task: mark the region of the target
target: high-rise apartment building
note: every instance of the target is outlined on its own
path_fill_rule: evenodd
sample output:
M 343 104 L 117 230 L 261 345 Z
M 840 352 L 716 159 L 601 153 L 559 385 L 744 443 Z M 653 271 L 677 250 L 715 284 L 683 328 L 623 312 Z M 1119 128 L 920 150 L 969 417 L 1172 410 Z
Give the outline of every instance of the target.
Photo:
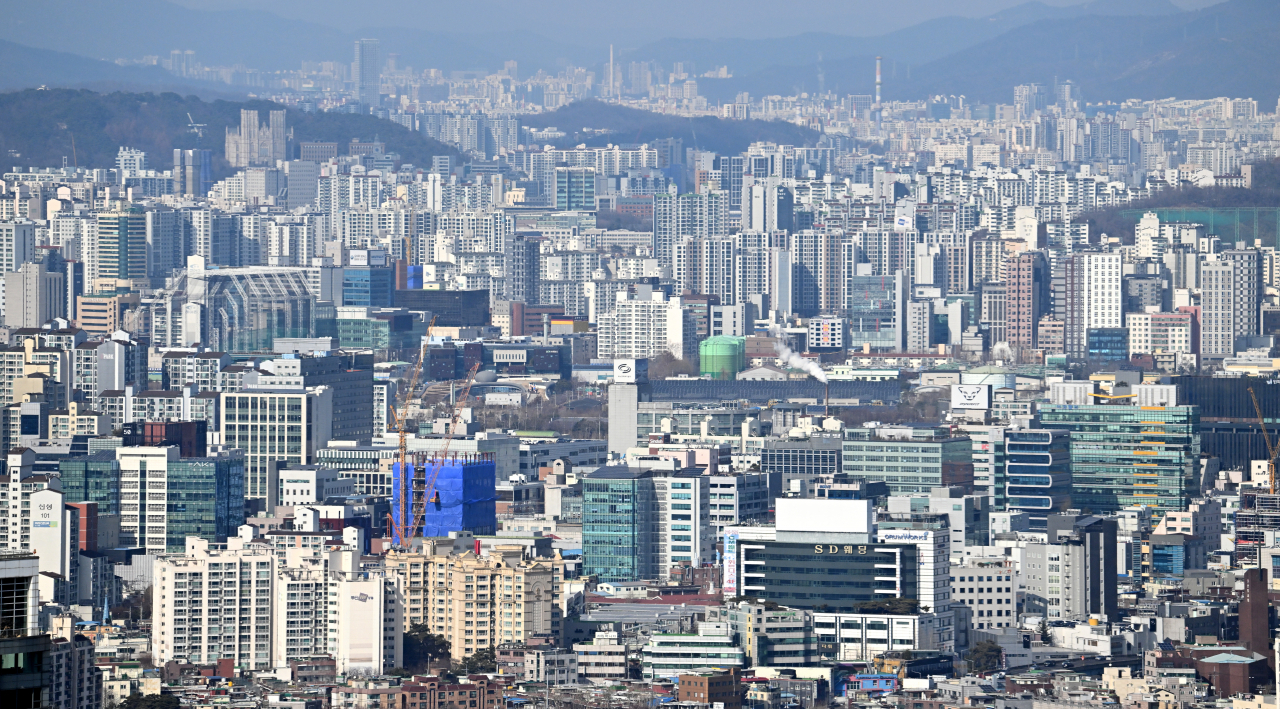
M 726 236 L 728 232 L 728 217 L 729 201 L 727 193 L 713 191 L 706 194 L 659 194 L 654 196 L 654 254 L 662 266 L 672 266 L 676 244 L 686 237 L 701 238 Z
M 1205 261 L 1200 267 L 1201 299 L 1200 355 L 1207 359 L 1218 359 L 1235 354 L 1237 338 L 1258 335 L 1261 313 L 1262 273 L 1262 253 L 1252 249 L 1225 250 L 1217 255 L 1217 260 Z
M 1064 347 L 1067 357 L 1086 358 L 1088 353 L 1088 330 L 1100 328 L 1121 328 L 1123 320 L 1122 256 L 1117 253 L 1084 252 L 1071 254 L 1064 262 L 1065 282 L 1065 301 Z
M 6 328 L 38 328 L 53 318 L 66 316 L 67 299 L 64 274 L 47 270 L 45 261 L 23 263 L 17 271 L 4 274 L 4 287 L 0 292 L 4 299 L 2 312 Z
M 210 544 L 207 540 L 195 539 L 186 542 L 182 554 L 166 554 L 155 560 L 153 574 L 153 619 L 152 652 L 158 662 L 178 661 L 196 663 L 208 663 L 227 658 L 243 669 L 267 669 L 271 667 L 271 644 L 276 556 L 269 545 L 245 543 L 243 539 L 233 538 L 224 546 Z M 324 618 L 308 607 L 306 621 L 309 626 Z
M 1037 347 L 1036 331 L 1040 318 L 1050 310 L 1050 275 L 1048 262 L 1043 252 L 1029 251 L 1010 258 L 1006 270 L 1005 321 L 1007 342 L 1012 346 L 1028 349 Z
M 163 555 L 156 559 L 153 580 L 153 651 L 159 661 L 206 663 L 229 658 L 242 671 L 287 666 L 292 661 L 326 654 L 334 659 L 338 673 L 376 675 L 403 664 L 402 582 L 396 575 L 360 567 L 358 551 L 346 548 L 319 553 L 288 552 L 282 560 L 272 546 L 233 536 L 224 545 L 213 545 L 202 539 L 189 538 L 182 553 Z
M 562 640 L 564 562 L 559 558 L 530 558 L 522 545 L 496 545 L 488 555 L 478 556 L 471 550 L 456 551 L 449 543 L 428 540 L 428 553 L 390 551 L 385 562 L 387 573 L 398 577 L 405 591 L 404 631 L 417 624 L 427 624 L 432 633 L 444 636 L 449 642 L 453 660 L 462 660 L 478 651 L 495 648 L 499 643 L 524 643 L 535 637 L 549 638 L 556 645 Z
M 668 352 L 678 359 L 692 358 L 697 346 L 694 318 L 682 307 L 682 299 L 678 297 L 667 298 L 661 291 L 653 291 L 648 300 L 619 291 L 613 311 L 598 316 L 598 357 L 610 359 L 641 359 L 654 357 L 663 352 Z
M 380 76 L 381 72 L 380 57 L 380 42 L 376 39 L 357 39 L 354 45 L 354 58 L 352 68 L 352 75 L 356 88 L 357 100 L 361 105 L 375 107 L 380 105 Z

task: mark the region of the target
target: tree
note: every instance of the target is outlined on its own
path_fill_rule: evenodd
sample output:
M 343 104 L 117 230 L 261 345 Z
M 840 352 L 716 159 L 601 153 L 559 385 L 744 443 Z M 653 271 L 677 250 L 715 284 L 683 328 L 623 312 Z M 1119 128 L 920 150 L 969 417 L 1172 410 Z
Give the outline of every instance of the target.
M 649 376 L 651 380 L 660 380 L 683 374 L 691 376 L 697 374 L 697 369 L 691 361 L 678 359 L 670 351 L 662 351 L 649 361 Z
M 1037 630 L 1043 641 L 1047 641 L 1049 637 L 1049 628 L 1046 619 L 1042 617 Z
M 984 640 L 974 644 L 968 654 L 969 669 L 974 672 L 989 672 L 998 668 L 1001 660 L 1003 651 L 995 641 Z
M 120 704 L 120 709 L 180 709 L 180 701 L 177 695 L 150 695 L 132 694 Z
M 866 601 L 856 604 L 855 607 L 859 612 L 866 613 L 894 615 L 914 615 L 921 611 L 918 600 L 907 598 L 889 598 L 881 600 Z
M 480 673 L 492 671 L 496 669 L 496 658 L 495 651 L 491 648 L 485 648 L 476 651 L 459 663 L 459 670 L 464 674 Z
M 432 660 L 439 661 L 448 659 L 450 655 L 450 644 L 442 635 L 431 634 L 428 624 L 415 624 L 404 634 L 404 667 L 408 670 L 418 672 L 430 671 L 429 665 Z

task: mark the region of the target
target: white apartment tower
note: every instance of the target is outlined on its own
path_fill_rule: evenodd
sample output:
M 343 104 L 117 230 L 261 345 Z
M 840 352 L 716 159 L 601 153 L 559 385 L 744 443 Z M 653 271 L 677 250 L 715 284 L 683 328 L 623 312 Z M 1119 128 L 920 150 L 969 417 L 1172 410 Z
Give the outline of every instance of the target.
M 1072 254 L 1065 263 L 1066 307 L 1065 311 L 1064 342 L 1065 352 L 1069 357 L 1087 357 L 1088 330 L 1095 328 L 1119 328 L 1123 325 L 1122 258 L 1121 254 L 1088 252 Z
M 647 300 L 620 291 L 613 311 L 599 316 L 598 339 L 599 358 L 608 359 L 651 359 L 666 350 L 679 360 L 693 355 L 696 345 L 693 319 L 683 310 L 681 299 L 677 297 L 668 298 L 660 291 L 654 291 Z

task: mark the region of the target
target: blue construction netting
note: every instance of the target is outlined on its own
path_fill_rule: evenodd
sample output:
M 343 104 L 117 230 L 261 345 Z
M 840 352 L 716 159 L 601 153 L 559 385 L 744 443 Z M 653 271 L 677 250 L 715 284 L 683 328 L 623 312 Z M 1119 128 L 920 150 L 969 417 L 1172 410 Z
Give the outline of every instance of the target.
M 493 461 L 460 456 L 443 462 L 428 460 L 423 462 L 429 477 L 432 466 L 441 465 L 434 488 L 429 495 L 419 535 L 426 537 L 446 537 L 451 532 L 467 531 L 477 535 L 496 533 L 496 467 Z M 400 525 L 400 497 L 408 488 L 401 480 L 400 463 L 392 465 L 392 517 L 397 530 Z M 414 463 L 407 463 L 410 480 L 415 470 Z M 398 532 L 393 532 L 393 542 L 401 543 Z

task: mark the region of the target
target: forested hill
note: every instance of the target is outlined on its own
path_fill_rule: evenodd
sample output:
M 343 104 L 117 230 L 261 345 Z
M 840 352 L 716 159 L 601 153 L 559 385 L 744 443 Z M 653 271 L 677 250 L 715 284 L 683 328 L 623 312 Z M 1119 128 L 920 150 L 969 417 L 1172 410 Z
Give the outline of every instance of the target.
M 241 109 L 268 110 L 282 107 L 266 101 L 207 101 L 174 93 L 105 93 L 68 89 L 26 90 L 0 94 L 0 150 L 5 155 L 4 166 L 61 166 L 64 155 L 70 164 L 102 168 L 113 167 L 119 146 L 128 146 L 147 152 L 152 169 L 169 169 L 173 148 L 206 148 L 213 151 L 219 176 L 229 171 L 223 158 L 226 127 L 239 125 Z M 366 115 L 288 111 L 287 124 L 297 141 L 329 141 L 348 144 L 353 138 L 368 141 L 376 138 L 386 143 L 387 150 L 399 153 L 404 162 L 429 167 L 434 155 L 457 154 L 455 149 L 391 122 Z M 203 139 L 190 129 L 190 122 L 203 125 Z

